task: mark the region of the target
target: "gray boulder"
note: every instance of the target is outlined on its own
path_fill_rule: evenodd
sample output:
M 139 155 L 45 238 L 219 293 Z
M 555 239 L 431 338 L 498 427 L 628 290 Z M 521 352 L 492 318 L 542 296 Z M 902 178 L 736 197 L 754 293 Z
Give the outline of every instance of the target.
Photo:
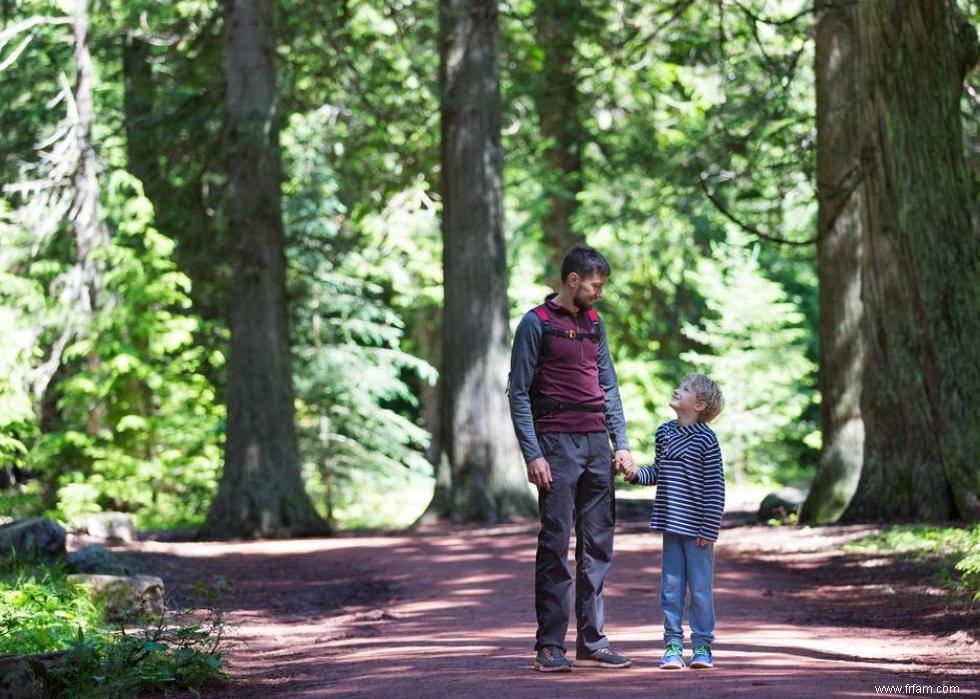
M 798 514 L 801 506 L 806 497 L 806 493 L 796 488 L 786 487 L 765 496 L 758 511 L 759 521 L 766 522 L 772 519 L 786 520 L 792 514 Z
M 9 699 L 36 699 L 43 696 L 43 685 L 35 678 L 35 674 L 27 658 L 19 656 L 2 656 L 0 660 L 0 696 Z
M 45 686 L 48 680 L 48 671 L 57 666 L 68 654 L 66 650 L 31 656 L 0 656 L 0 696 L 4 699 L 45 699 L 51 696 L 51 692 Z
M 104 606 L 108 618 L 115 621 L 128 620 L 143 615 L 161 616 L 165 611 L 163 582 L 159 577 L 142 575 L 132 576 L 104 575 L 99 574 L 71 574 L 66 579 L 70 587 L 84 587 L 88 589 L 93 601 Z
M 135 528 L 132 518 L 129 514 L 118 512 L 103 512 L 87 516 L 85 523 L 85 528 L 91 537 L 112 542 L 132 542 L 135 538 Z
M 13 522 L 0 526 L 0 557 L 36 557 L 46 559 L 55 559 L 65 555 L 66 531 L 60 525 L 46 518 L 38 517 Z

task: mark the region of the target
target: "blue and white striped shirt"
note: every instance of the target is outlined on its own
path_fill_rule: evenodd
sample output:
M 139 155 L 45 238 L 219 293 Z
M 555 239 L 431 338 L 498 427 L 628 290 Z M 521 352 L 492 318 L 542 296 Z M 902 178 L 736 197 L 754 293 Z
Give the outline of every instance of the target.
M 725 500 L 725 485 L 722 456 L 716 435 L 706 423 L 698 423 L 682 426 L 673 420 L 661 425 L 656 432 L 654 465 L 638 468 L 639 483 L 645 485 L 658 485 L 650 522 L 650 529 L 686 536 L 698 537 L 717 542 Z

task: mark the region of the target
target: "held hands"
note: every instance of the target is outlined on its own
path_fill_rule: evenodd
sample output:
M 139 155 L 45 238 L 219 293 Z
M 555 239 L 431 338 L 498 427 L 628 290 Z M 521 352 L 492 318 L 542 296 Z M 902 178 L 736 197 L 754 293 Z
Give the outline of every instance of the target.
M 548 461 L 543 456 L 526 463 L 528 482 L 544 489 L 550 489 L 553 479 Z M 638 480 L 638 471 L 630 451 L 625 449 L 620 449 L 615 452 L 613 463 L 614 471 L 625 475 L 627 481 L 635 484 Z
M 631 451 L 624 449 L 620 449 L 615 452 L 613 464 L 615 472 L 623 474 L 628 482 L 635 483 L 638 481 L 638 470 L 632 458 Z

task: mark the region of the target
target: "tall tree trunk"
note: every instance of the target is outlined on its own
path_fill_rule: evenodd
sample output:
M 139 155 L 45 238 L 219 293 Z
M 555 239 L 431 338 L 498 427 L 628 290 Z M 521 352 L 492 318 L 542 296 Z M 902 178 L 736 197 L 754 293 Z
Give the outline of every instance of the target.
M 224 468 L 219 488 L 202 532 L 206 536 L 284 536 L 325 530 L 324 524 L 315 511 L 302 483 L 295 430 L 290 347 L 287 320 L 281 203 L 274 31 L 274 4 L 272 0 L 224 0 L 225 65 L 227 81 L 229 216 L 232 232 L 238 234 L 226 395 L 227 421 Z
M 92 142 L 93 98 L 94 69 L 88 44 L 89 21 L 88 0 L 76 0 L 73 29 L 76 78 L 73 97 L 77 113 L 75 136 L 78 160 L 74 176 L 74 196 L 71 217 L 76 246 L 77 267 L 80 273 L 78 285 L 79 312 L 87 318 L 92 318 L 103 304 L 103 265 L 98 259 L 97 250 L 108 245 L 109 234 L 101 215 L 96 157 Z M 102 408 L 95 403 L 89 410 L 86 429 L 89 434 L 96 434 L 99 430 Z M 99 367 L 99 357 L 91 351 L 86 358 L 87 369 L 95 373 Z
M 842 515 L 856 490 L 864 453 L 864 425 L 860 404 L 866 343 L 862 331 L 864 309 L 861 297 L 862 242 L 861 238 L 862 202 L 860 183 L 863 176 L 856 109 L 862 87 L 856 71 L 858 60 L 854 9 L 837 11 L 824 8 L 817 13 L 816 24 L 815 59 L 818 146 L 817 151 L 819 308 L 821 413 L 823 441 L 819 470 L 801 510 L 801 519 L 816 522 L 834 522 Z
M 825 410 L 825 466 L 834 462 L 833 450 L 851 449 L 859 440 L 849 440 L 849 422 L 859 418 L 864 427 L 859 476 L 855 476 L 853 457 L 839 475 L 822 469 L 816 481 L 829 480 L 812 493 L 803 510 L 807 518 L 838 511 L 819 495 L 856 477 L 857 487 L 841 515 L 845 519 L 908 517 L 936 521 L 958 516 L 971 520 L 980 519 L 980 432 L 972 426 L 980 423 L 980 357 L 975 340 L 980 334 L 976 297 L 980 284 L 980 240 L 971 220 L 968 174 L 964 158 L 959 108 L 965 72 L 977 61 L 976 32 L 965 30 L 952 2 L 945 0 L 893 1 L 855 4 L 818 3 L 818 67 L 825 90 L 835 91 L 849 80 L 830 81 L 833 72 L 850 72 L 857 87 L 853 101 L 831 96 L 818 103 L 818 128 L 833 119 L 851 120 L 852 134 L 835 141 L 818 132 L 820 157 L 847 159 L 855 173 L 846 189 L 853 189 L 837 216 L 832 215 L 845 194 L 832 191 L 842 180 L 821 169 L 821 225 L 830 221 L 835 226 L 821 231 L 821 302 L 829 293 L 832 313 L 839 313 L 838 324 L 821 322 L 821 341 L 840 361 L 823 369 L 850 372 L 861 393 L 847 393 L 843 374 L 827 377 L 825 385 L 836 386 L 840 394 L 824 395 L 825 402 L 844 396 L 844 408 Z M 861 310 L 833 311 L 833 303 L 853 307 L 857 295 Z M 847 270 L 843 276 L 828 267 L 836 260 Z M 838 33 L 827 31 L 827 21 L 846 29 Z M 843 244 L 857 248 L 850 254 L 839 251 Z
M 561 262 L 567 249 L 580 240 L 572 229 L 572 218 L 577 209 L 577 196 L 582 188 L 582 127 L 579 111 L 578 77 L 576 69 L 575 46 L 583 11 L 580 0 L 539 0 L 535 6 L 534 23 L 536 40 L 543 53 L 540 88 L 536 92 L 536 104 L 542 139 L 546 144 L 544 154 L 548 170 L 545 177 L 548 205 L 542 224 L 545 241 L 550 251 L 546 272 L 548 280 L 559 281 Z
M 441 437 L 451 468 L 452 511 L 445 514 L 457 519 L 491 522 L 534 512 L 534 504 L 524 474 L 522 460 L 509 424 L 505 385 L 509 351 L 505 246 L 502 231 L 502 170 L 500 128 L 498 12 L 496 0 L 440 0 L 443 231 L 445 292 L 441 384 Z

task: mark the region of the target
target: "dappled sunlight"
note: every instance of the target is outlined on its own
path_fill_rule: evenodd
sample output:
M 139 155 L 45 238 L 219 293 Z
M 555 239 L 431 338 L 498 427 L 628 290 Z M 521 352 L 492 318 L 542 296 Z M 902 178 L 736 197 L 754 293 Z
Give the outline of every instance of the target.
M 393 672 L 410 697 L 428 696 L 422 689 L 435 677 L 442 693 L 500 697 L 585 697 L 713 696 L 731 693 L 771 696 L 861 695 L 873 692 L 873 684 L 894 684 L 909 673 L 933 673 L 924 652 L 912 645 L 892 609 L 889 628 L 875 615 L 858 624 L 838 613 L 814 616 L 815 604 L 868 598 L 868 605 L 889 601 L 882 585 L 821 585 L 807 569 L 789 569 L 779 555 L 780 546 L 801 552 L 792 560 L 802 565 L 810 563 L 805 534 L 754 528 L 723 532 L 724 541 L 716 548 L 715 597 L 718 620 L 715 671 L 659 671 L 663 629 L 659 606 L 660 536 L 622 524 L 616 539 L 616 557 L 605 586 L 606 630 L 613 646 L 634 659 L 634 667 L 618 672 L 578 670 L 563 678 L 532 672 L 534 633 L 533 573 L 537 529 L 524 526 L 507 535 L 488 529 L 480 533 L 459 531 L 437 536 L 366 537 L 233 544 L 228 547 L 198 543 L 144 547 L 146 555 L 213 574 L 243 570 L 230 580 L 227 602 L 233 644 L 231 671 L 251 688 L 267 687 L 277 697 L 390 696 Z M 723 542 L 743 542 L 764 540 L 767 559 Z M 858 530 L 822 532 L 824 540 L 851 539 Z M 978 666 L 967 647 L 963 672 L 949 675 L 960 678 Z M 856 558 L 853 569 L 875 575 L 888 566 L 861 566 Z M 566 643 L 574 656 L 575 622 L 571 618 Z M 569 542 L 570 565 L 574 565 L 575 536 Z M 852 562 L 847 557 L 836 559 L 849 570 Z
M 502 574 L 481 574 L 483 575 L 468 576 L 455 579 L 453 583 L 458 585 L 481 584 L 506 580 L 509 576 Z
M 164 553 L 181 558 L 204 558 L 226 554 L 265 556 L 290 555 L 310 553 L 321 551 L 339 551 L 347 549 L 361 549 L 392 548 L 397 545 L 403 545 L 412 540 L 406 538 L 364 537 L 339 538 L 276 539 L 239 542 L 235 543 L 219 542 L 187 542 L 173 543 L 148 540 L 130 543 L 126 548 L 153 553 Z M 412 550 L 409 546 L 404 550 Z
M 399 610 L 404 613 L 410 615 L 414 613 L 430 613 L 447 609 L 458 610 L 468 607 L 477 607 L 480 603 L 475 601 L 471 602 L 466 602 L 454 600 L 419 602 L 399 606 Z
M 407 638 L 405 645 L 387 644 L 370 644 L 362 650 L 358 644 L 356 650 L 352 650 L 351 658 L 366 657 L 373 659 L 382 659 L 386 657 L 410 658 L 446 658 L 463 655 L 479 657 L 494 653 L 500 650 L 498 646 L 483 644 L 476 645 L 464 643 L 457 639 L 451 637 L 438 640 L 427 641 L 414 638 Z M 348 647 L 354 648 L 356 644 L 349 644 Z M 345 643 L 341 642 L 337 645 L 343 647 Z
M 462 554 L 449 552 L 447 554 L 439 556 L 439 555 L 433 557 L 429 562 L 436 564 L 457 561 L 468 562 L 485 561 L 494 558 L 490 554 L 472 553 L 466 553 Z

